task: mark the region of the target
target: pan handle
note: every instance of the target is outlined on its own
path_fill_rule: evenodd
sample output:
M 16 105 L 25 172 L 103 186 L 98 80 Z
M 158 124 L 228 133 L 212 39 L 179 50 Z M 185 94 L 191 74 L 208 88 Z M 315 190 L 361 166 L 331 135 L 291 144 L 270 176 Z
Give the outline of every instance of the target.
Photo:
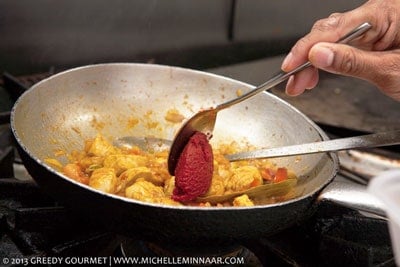
M 340 205 L 346 207 L 357 210 L 362 211 L 368 212 L 382 217 L 387 217 L 384 204 L 377 198 L 373 195 L 367 192 L 367 187 L 364 185 L 357 184 L 353 182 L 338 181 L 337 182 L 335 178 L 327 187 L 325 187 L 317 198 L 318 202 L 327 201 L 335 203 Z

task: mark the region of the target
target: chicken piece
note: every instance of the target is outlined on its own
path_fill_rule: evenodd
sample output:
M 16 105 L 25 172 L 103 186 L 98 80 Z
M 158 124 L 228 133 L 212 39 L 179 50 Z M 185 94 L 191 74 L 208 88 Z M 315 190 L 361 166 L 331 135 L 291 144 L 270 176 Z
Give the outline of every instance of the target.
M 244 194 L 243 195 L 236 197 L 233 201 L 233 206 L 254 206 L 254 204 L 248 196 L 249 195 Z
M 233 174 L 232 170 L 229 168 L 224 167 L 226 166 L 219 166 L 215 169 L 214 170 L 214 174 L 215 176 L 219 176 L 225 180 L 229 179 Z
M 211 185 L 208 191 L 205 195 L 205 196 L 218 195 L 223 195 L 225 191 L 225 187 L 224 180 L 221 176 L 217 175 L 214 175 L 211 182 Z
M 108 193 L 115 193 L 117 188 L 117 184 L 118 180 L 113 168 L 108 168 L 102 167 L 104 168 L 95 169 L 92 174 L 89 181 L 89 186 L 90 186 L 101 191 Z
M 218 166 L 219 167 L 223 167 L 228 168 L 230 167 L 230 163 L 228 159 L 222 154 L 220 150 L 216 149 L 213 151 L 214 157 L 214 168 Z
M 63 168 L 63 173 L 67 176 L 75 180 L 84 184 L 88 184 L 89 182 L 89 178 L 83 171 L 80 165 L 76 163 L 68 163 L 70 164 L 66 164 Z
M 238 143 L 234 141 L 229 143 L 224 144 L 220 144 L 218 147 L 218 153 L 222 154 L 220 155 L 232 154 L 236 152 L 240 151 L 240 147 Z
M 117 153 L 118 149 L 116 148 L 103 137 L 102 135 L 98 134 L 93 141 L 87 143 L 85 149 L 88 154 L 94 156 L 101 156 L 103 157 L 110 154 Z
M 164 183 L 171 178 L 171 176 L 168 171 L 167 164 L 168 152 L 166 151 L 162 151 L 164 152 L 157 152 L 148 156 L 148 161 L 146 165 L 149 169 L 150 168 L 154 176 L 158 181 L 156 184 L 159 183 Z
M 104 158 L 103 157 L 95 156 L 86 156 L 79 160 L 79 163 L 85 171 L 87 173 L 91 173 L 94 169 L 102 167 L 103 165 Z
M 161 204 L 179 206 L 183 204 L 177 202 L 166 196 L 164 192 L 162 187 L 153 184 L 143 179 L 139 179 L 132 185 L 125 189 L 125 193 L 126 197 L 146 202 Z
M 222 178 L 224 180 L 228 180 L 232 175 L 232 171 L 224 166 L 219 166 L 215 169 L 214 170 L 214 176 L 218 176 Z
M 165 181 L 164 186 L 164 192 L 166 196 L 171 197 L 173 195 L 173 191 L 175 187 L 175 177 L 171 177 Z
M 117 176 L 118 176 L 123 172 L 129 169 L 139 167 L 143 167 L 145 166 L 147 161 L 146 157 L 138 155 L 134 155 L 128 154 L 130 155 L 118 154 L 113 154 L 105 157 L 103 163 L 104 167 L 111 168 L 115 170 Z
M 212 207 L 212 206 L 210 202 L 206 202 L 204 203 L 199 203 L 198 206 L 201 207 Z
M 134 184 L 126 188 L 125 193 L 126 197 L 146 202 L 157 203 L 161 203 L 163 198 L 165 198 L 165 195 L 162 187 L 154 185 L 154 184 L 143 179 L 138 179 Z
M 118 177 L 119 179 L 119 184 L 117 189 L 117 193 L 125 189 L 130 186 L 134 183 L 139 179 L 143 179 L 161 187 L 163 184 L 162 180 L 161 182 L 155 177 L 150 169 L 146 167 L 137 167 L 126 170 Z
M 245 190 L 255 186 L 263 184 L 262 183 L 262 177 L 257 167 L 253 166 L 242 166 L 232 170 L 233 174 L 233 175 L 226 180 L 225 187 L 227 192 L 237 192 Z
M 182 206 L 183 205 L 179 202 L 175 201 L 172 199 L 168 197 L 164 197 L 156 200 L 157 201 L 156 203 L 168 205 L 178 206 Z
M 71 162 L 81 162 L 79 161 L 86 157 L 87 157 L 87 153 L 84 151 L 79 151 L 75 150 L 73 151 L 69 154 L 67 154 L 68 161 Z

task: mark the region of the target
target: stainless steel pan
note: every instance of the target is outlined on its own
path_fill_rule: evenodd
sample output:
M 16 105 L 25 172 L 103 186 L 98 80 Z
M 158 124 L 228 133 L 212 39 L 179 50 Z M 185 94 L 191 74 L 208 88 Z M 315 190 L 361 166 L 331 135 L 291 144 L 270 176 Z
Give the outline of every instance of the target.
M 143 239 L 164 242 L 200 242 L 214 240 L 248 239 L 272 234 L 300 222 L 315 211 L 320 197 L 335 201 L 340 200 L 342 204 L 369 209 L 363 200 L 358 204 L 345 196 L 353 191 L 346 186 L 331 184 L 327 191 L 322 191 L 334 178 L 338 169 L 338 159 L 335 153 L 291 157 L 275 160 L 295 171 L 300 176 L 296 191 L 299 197 L 282 203 L 252 207 L 213 208 L 183 207 L 174 207 L 145 203 L 101 192 L 72 180 L 45 164 L 45 157 L 54 157 L 55 152 L 61 150 L 69 151 L 82 148 L 84 140 L 95 136 L 99 131 L 111 139 L 132 135 L 140 136 L 151 135 L 171 140 L 180 125 L 165 121 L 164 117 L 168 109 L 175 108 L 188 118 L 200 109 L 212 106 L 237 96 L 237 90 L 248 91 L 253 86 L 227 78 L 207 73 L 175 67 L 145 64 L 104 64 L 77 68 L 53 76 L 37 84 L 20 97 L 13 108 L 11 118 L 12 130 L 19 145 L 21 156 L 29 172 L 43 190 L 64 204 L 81 213 L 83 217 L 108 227 L 112 230 Z M 264 93 L 219 113 L 212 144 L 233 140 L 249 143 L 259 148 L 312 142 L 327 139 L 325 133 L 309 119 L 292 106 L 269 93 Z M 144 118 L 134 127 L 129 123 L 133 118 Z M 149 127 L 149 120 L 156 123 Z

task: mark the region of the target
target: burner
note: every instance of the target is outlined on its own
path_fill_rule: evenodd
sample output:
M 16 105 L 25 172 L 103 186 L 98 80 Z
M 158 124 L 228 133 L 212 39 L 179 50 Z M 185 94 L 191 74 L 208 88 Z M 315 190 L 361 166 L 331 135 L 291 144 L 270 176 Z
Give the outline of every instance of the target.
M 386 222 L 380 219 L 365 217 L 359 217 L 349 214 L 336 219 L 336 226 L 326 230 L 321 237 L 321 244 L 319 249 L 320 257 L 324 258 L 332 266 L 339 264 L 366 266 L 391 266 L 394 262 L 392 250 L 390 245 L 390 238 Z
M 325 204 L 319 210 L 314 219 L 315 225 L 314 233 L 319 239 L 318 254 L 320 258 L 324 262 L 324 266 L 395 266 L 388 228 L 386 220 L 372 216 L 367 216 L 363 215 L 358 212 L 334 205 L 329 205 Z
M 0 258 L 27 258 L 49 256 L 47 257 L 59 256 L 63 257 L 70 256 L 103 256 L 112 255 L 113 251 L 118 247 L 120 240 L 116 234 L 106 232 L 99 228 L 95 225 L 87 223 L 84 219 L 76 216 L 66 208 L 62 207 L 41 192 L 34 182 L 30 181 L 21 181 L 14 178 L 2 178 L 0 182 L 0 240 Z

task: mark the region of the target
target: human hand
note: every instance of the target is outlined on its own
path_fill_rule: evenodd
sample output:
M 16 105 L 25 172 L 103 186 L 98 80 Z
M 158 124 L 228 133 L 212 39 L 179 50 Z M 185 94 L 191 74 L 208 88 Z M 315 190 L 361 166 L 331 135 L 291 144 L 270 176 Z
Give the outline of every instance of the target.
M 311 32 L 299 40 L 293 47 L 282 64 L 282 71 L 289 71 L 308 60 L 314 65 L 288 79 L 286 89 L 287 94 L 295 96 L 315 87 L 318 82 L 318 68 L 333 73 L 351 76 L 366 80 L 375 85 L 384 93 L 400 102 L 400 0 L 370 0 L 363 5 L 351 11 L 344 13 L 335 13 L 327 18 L 317 21 L 312 28 Z M 334 43 L 350 30 L 364 22 L 369 22 L 374 27 L 361 37 L 351 42 L 351 46 L 347 45 Z

